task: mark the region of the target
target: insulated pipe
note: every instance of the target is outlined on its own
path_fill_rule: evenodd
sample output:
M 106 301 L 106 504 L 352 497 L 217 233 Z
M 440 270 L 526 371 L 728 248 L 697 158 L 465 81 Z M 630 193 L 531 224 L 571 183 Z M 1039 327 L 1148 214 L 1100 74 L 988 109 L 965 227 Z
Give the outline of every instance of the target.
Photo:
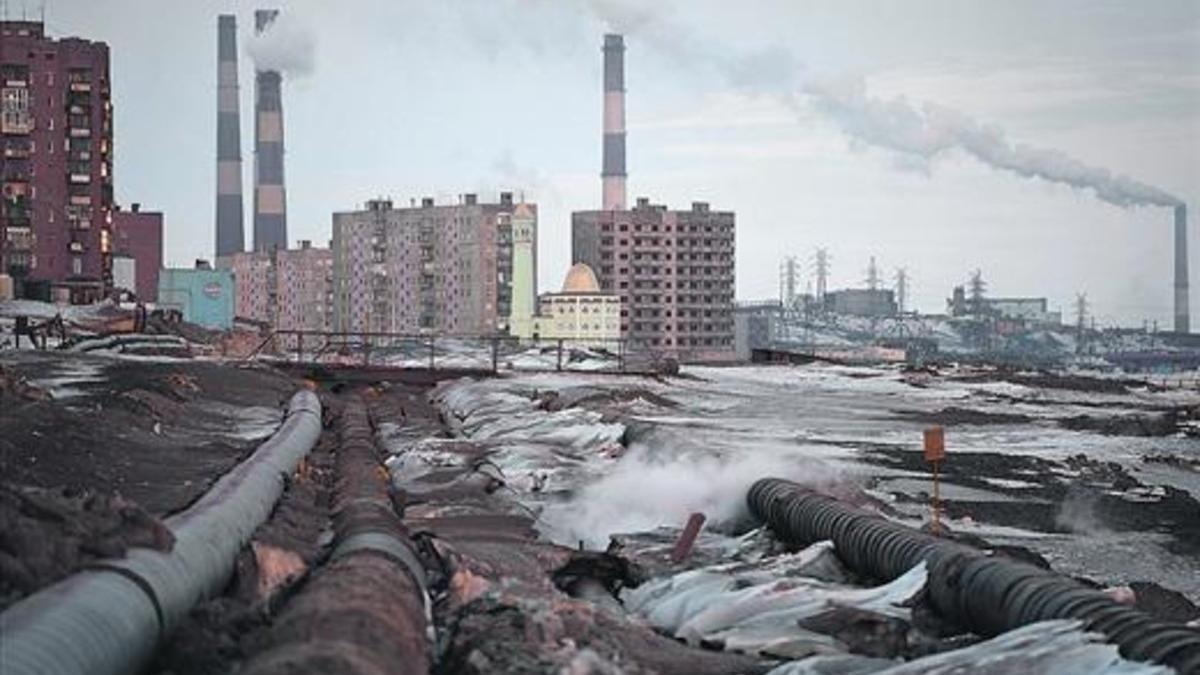
M 6 675 L 135 673 L 144 666 L 161 640 L 171 633 L 199 600 L 220 593 L 234 569 L 236 556 L 260 524 L 266 520 L 283 491 L 285 481 L 315 444 L 321 429 L 321 406 L 316 394 L 302 390 L 292 397 L 283 425 L 246 460 L 218 480 L 210 490 L 189 509 L 164 521 L 176 538 L 170 553 L 133 548 L 125 558 L 102 562 L 26 598 L 0 614 L 0 662 Z
M 346 673 L 429 672 L 432 635 L 425 571 L 390 496 L 388 475 L 379 459 L 369 418 L 362 399 L 348 401 L 341 413 L 333 501 L 334 549 L 328 565 L 317 573 L 276 619 L 269 638 L 271 648 L 256 656 L 242 671 L 247 675 L 282 675 L 286 673 L 334 671 Z M 344 630 L 348 619 L 357 627 L 352 633 Z
M 900 525 L 785 480 L 768 478 L 756 481 L 746 497 L 751 511 L 785 541 L 804 544 L 831 539 L 839 556 L 855 570 L 884 581 L 892 580 L 923 560 L 928 565 L 930 582 L 926 588 L 933 605 L 941 614 L 982 635 L 993 636 L 1027 624 L 1050 619 L 1079 619 L 1087 630 L 1103 634 L 1128 659 L 1154 662 L 1174 667 L 1181 673 L 1200 673 L 1200 631 L 1178 624 L 1159 621 L 1055 572 L 1005 558 L 990 557 L 975 549 Z

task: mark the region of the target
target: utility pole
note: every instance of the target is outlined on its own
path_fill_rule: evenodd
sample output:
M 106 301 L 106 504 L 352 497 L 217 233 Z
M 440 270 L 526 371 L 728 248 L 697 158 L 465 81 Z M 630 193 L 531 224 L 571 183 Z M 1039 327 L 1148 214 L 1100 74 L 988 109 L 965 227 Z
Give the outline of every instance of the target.
M 818 248 L 816 252 L 815 270 L 816 278 L 816 299 L 818 303 L 823 303 L 827 290 L 827 282 L 829 273 L 830 261 L 830 257 L 825 248 Z
M 908 277 L 906 268 L 902 267 L 897 269 L 895 287 L 898 313 L 904 313 L 907 305 L 908 287 Z

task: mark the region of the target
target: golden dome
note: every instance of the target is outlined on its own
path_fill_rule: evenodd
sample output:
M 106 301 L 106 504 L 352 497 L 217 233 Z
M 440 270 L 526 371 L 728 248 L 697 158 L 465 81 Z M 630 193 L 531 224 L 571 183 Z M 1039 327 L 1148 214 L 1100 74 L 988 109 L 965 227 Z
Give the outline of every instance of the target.
M 593 270 L 587 265 L 583 263 L 576 263 L 571 267 L 566 276 L 562 289 L 562 293 L 600 293 L 599 285 Z

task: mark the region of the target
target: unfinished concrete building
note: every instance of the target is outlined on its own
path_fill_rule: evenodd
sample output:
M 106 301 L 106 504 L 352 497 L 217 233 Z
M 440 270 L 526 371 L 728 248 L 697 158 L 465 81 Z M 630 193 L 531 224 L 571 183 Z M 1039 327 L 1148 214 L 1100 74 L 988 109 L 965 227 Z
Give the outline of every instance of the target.
M 334 325 L 338 330 L 467 335 L 487 335 L 508 331 L 513 282 L 512 216 L 516 208 L 511 193 L 504 192 L 497 203 L 480 203 L 476 194 L 463 194 L 457 204 L 437 205 L 431 197 L 407 208 L 395 208 L 391 200 L 371 200 L 363 210 L 333 214 Z M 536 232 L 536 204 L 525 204 L 533 219 Z
M 622 303 L 621 335 L 631 342 L 630 349 L 651 349 L 688 361 L 728 360 L 734 357 L 733 301 L 734 293 L 735 213 L 728 211 L 712 211 L 707 203 L 695 202 L 689 211 L 673 211 L 640 197 L 633 209 L 574 212 L 572 218 L 573 262 L 583 262 L 596 271 L 601 290 L 618 294 Z

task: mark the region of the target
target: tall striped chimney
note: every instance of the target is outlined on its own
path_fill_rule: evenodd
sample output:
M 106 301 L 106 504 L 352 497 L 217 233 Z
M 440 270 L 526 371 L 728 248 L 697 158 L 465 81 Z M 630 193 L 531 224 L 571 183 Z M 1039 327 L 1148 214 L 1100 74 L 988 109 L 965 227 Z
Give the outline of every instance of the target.
M 605 34 L 603 47 L 604 65 L 603 157 L 602 162 L 602 209 L 607 210 L 624 210 L 626 206 L 626 167 L 625 156 L 626 134 L 625 124 L 624 47 L 623 36 L 618 34 Z
M 1185 333 L 1190 332 L 1189 279 L 1187 246 L 1188 242 L 1186 205 L 1180 204 L 1175 207 L 1174 213 L 1175 219 L 1175 270 L 1174 293 L 1174 332 Z
M 232 15 L 219 15 L 218 21 L 217 149 L 217 167 L 215 255 L 219 260 L 244 250 L 244 220 L 242 188 L 242 175 L 236 25 L 236 17 Z
M 265 251 L 287 248 L 286 197 L 284 182 L 284 147 L 281 84 L 281 73 L 275 70 L 256 70 L 255 127 L 254 251 Z M 256 33 L 262 33 L 276 19 L 279 9 L 261 10 L 255 10 Z

